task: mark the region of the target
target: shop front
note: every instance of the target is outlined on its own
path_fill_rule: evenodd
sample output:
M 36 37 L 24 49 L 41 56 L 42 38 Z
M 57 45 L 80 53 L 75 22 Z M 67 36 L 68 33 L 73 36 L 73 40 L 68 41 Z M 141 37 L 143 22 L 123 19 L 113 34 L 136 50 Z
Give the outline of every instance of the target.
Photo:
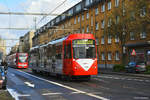
M 137 62 L 148 64 L 146 65 L 150 65 L 150 43 L 149 42 L 145 42 L 143 43 L 133 43 L 135 44 L 131 43 L 133 44 L 130 43 L 126 44 L 128 56 L 128 62 L 135 62 L 139 63 Z

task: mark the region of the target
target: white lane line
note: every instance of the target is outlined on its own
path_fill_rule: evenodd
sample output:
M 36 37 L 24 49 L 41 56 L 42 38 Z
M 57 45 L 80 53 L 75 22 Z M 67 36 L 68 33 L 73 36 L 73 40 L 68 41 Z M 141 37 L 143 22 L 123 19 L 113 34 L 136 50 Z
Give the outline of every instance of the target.
M 109 100 L 109 99 L 99 96 L 95 95 L 91 93 L 89 93 L 76 89 L 62 84 L 55 82 L 51 81 L 38 77 L 35 76 L 27 73 L 19 70 L 21 72 L 33 77 L 38 79 L 41 80 L 48 82 L 52 84 L 57 85 L 61 87 L 63 87 L 67 89 L 81 93 L 89 96 L 94 97 L 98 99 L 105 100 Z
M 113 78 L 117 80 L 121 78 L 119 78 L 115 77 L 117 78 Z
M 25 97 L 30 96 L 32 95 L 26 94 L 21 94 L 17 93 L 14 89 L 7 88 L 7 89 L 10 94 L 15 100 L 19 100 L 19 97 Z
M 146 82 L 150 82 L 150 80 L 145 80 Z
M 44 95 L 59 95 L 64 93 L 43 93 L 45 94 L 41 94 Z
M 137 81 L 141 81 L 141 82 L 145 80 L 139 80 Z
M 79 94 L 81 92 L 73 92 L 70 94 Z
M 41 94 L 45 96 L 48 95 L 60 95 L 65 93 L 61 93 L 57 92 L 59 93 L 47 93 Z M 69 95 L 74 94 L 82 94 L 79 92 L 73 92 L 69 93 Z M 93 94 L 103 94 L 100 92 L 93 92 Z

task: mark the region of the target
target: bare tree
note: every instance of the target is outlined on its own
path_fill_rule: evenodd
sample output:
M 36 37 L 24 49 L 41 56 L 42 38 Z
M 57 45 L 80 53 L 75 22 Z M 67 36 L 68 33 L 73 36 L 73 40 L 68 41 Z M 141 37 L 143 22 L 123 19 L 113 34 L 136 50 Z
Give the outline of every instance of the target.
M 111 24 L 109 25 L 105 25 L 105 29 L 104 34 L 107 35 L 112 35 L 112 37 L 118 36 L 120 40 L 120 46 L 122 46 L 122 51 L 125 44 L 128 40 L 129 40 L 131 31 L 133 34 L 134 32 L 133 36 L 136 38 L 137 38 L 141 35 L 139 33 L 143 32 L 143 31 L 147 33 L 150 32 L 150 1 L 148 0 L 134 0 L 130 1 L 122 0 L 122 2 L 119 7 L 115 7 L 110 16 L 110 17 L 107 18 L 108 24 Z M 122 53 L 122 59 L 123 60 L 124 56 Z M 124 63 L 123 61 L 122 62 L 123 63 Z

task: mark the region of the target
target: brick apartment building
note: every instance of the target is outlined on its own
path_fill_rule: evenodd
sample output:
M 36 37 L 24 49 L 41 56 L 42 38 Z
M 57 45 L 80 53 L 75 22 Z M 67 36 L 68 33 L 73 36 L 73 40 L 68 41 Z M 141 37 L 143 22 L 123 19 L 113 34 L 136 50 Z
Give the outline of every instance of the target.
M 144 60 L 142 61 L 146 61 L 150 60 L 149 56 L 150 54 L 149 42 L 150 38 L 146 33 L 141 38 L 140 35 L 137 39 L 135 38 L 134 40 L 129 38 L 125 38 L 128 39 L 123 48 L 120 42 L 120 40 L 118 37 L 106 36 L 105 27 L 109 27 L 110 26 L 110 22 L 109 18 L 111 15 L 114 9 L 117 8 L 119 9 L 120 5 L 122 7 L 130 2 L 130 0 L 82 0 L 82 1 L 72 7 L 55 18 L 43 26 L 39 29 L 36 30 L 35 35 L 33 38 L 33 47 L 40 45 L 45 44 L 52 40 L 62 37 L 63 37 L 69 34 L 80 33 L 85 33 L 94 34 L 95 38 L 97 39 L 98 47 L 98 62 L 100 67 L 111 68 L 115 64 L 122 64 L 123 62 L 127 63 L 131 60 L 136 58 L 130 55 L 133 49 L 135 49 L 135 51 L 143 56 L 144 54 Z

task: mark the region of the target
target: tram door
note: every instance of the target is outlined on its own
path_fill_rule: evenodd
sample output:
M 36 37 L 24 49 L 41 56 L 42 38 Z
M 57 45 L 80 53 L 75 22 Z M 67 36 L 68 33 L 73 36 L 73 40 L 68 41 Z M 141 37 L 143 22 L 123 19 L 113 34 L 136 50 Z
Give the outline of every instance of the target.
M 72 70 L 72 66 L 71 68 L 72 64 L 72 53 L 71 46 L 71 42 L 69 43 L 65 43 L 64 48 L 64 56 L 63 69 L 64 73 L 69 74 L 71 74 Z

